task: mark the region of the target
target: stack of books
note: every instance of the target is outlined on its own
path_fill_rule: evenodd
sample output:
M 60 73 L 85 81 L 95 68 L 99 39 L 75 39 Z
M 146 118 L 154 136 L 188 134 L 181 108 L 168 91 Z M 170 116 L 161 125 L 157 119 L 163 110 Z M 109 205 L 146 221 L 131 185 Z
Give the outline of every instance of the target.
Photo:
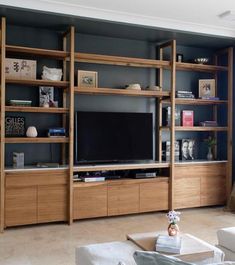
M 66 135 L 66 133 L 65 128 L 49 128 L 48 133 L 48 137 L 65 137 Z
M 199 123 L 200 126 L 209 127 L 214 127 L 218 126 L 218 125 L 217 121 L 203 121 Z
M 192 99 L 196 98 L 195 97 L 193 93 L 192 95 L 192 91 L 189 91 L 180 90 L 176 91 L 176 98 Z
M 158 252 L 162 252 L 174 254 L 180 254 L 181 246 L 181 237 L 177 236 L 160 235 L 157 237 L 156 246 L 156 251 Z

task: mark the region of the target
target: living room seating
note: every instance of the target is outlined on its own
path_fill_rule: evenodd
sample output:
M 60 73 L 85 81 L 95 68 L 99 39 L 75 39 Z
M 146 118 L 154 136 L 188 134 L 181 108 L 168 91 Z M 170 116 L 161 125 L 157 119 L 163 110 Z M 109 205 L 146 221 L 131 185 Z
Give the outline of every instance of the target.
M 225 254 L 225 260 L 235 261 L 235 227 L 231 227 L 227 228 L 223 228 L 218 230 L 217 232 L 218 242 L 218 246 Z
M 139 246 L 128 240 L 121 242 L 114 242 L 95 244 L 79 247 L 76 250 L 76 265 L 118 265 L 120 262 L 126 265 L 137 265 L 133 257 L 136 250 L 140 250 Z M 209 244 L 204 241 L 194 237 L 196 240 L 213 251 L 213 255 L 209 258 L 204 256 L 199 253 L 198 257 L 199 257 L 197 262 L 192 262 L 195 264 L 201 265 L 215 263 L 215 264 L 224 262 L 224 254 L 221 250 L 216 247 Z

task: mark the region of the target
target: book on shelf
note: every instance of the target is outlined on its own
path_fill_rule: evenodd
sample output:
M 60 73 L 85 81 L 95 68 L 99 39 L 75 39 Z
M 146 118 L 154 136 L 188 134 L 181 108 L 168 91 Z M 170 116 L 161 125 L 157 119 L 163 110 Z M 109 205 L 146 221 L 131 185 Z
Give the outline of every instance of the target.
M 199 123 L 200 126 L 207 127 L 217 127 L 218 125 L 217 121 L 203 121 Z
M 37 163 L 36 166 L 40 168 L 55 168 L 53 167 L 58 168 L 59 167 L 59 163 Z
M 220 100 L 220 98 L 218 97 L 206 96 L 202 96 L 201 99 L 210 100 Z
M 193 99 L 195 99 L 195 98 L 194 94 L 185 94 L 177 93 L 176 96 L 176 98 Z
M 177 90 L 176 93 L 185 94 L 192 94 L 192 91 L 181 90 Z
M 162 159 L 165 161 L 170 161 L 170 152 L 171 142 L 169 141 L 167 141 L 162 143 Z M 175 161 L 179 161 L 180 155 L 180 143 L 179 141 L 175 141 L 175 149 L 174 151 Z
M 172 236 L 164 235 L 160 235 L 157 237 L 156 244 L 156 251 L 161 252 L 176 254 L 180 254 L 181 246 L 181 242 L 182 240 L 180 236 Z
M 162 116 L 162 125 L 165 126 L 171 126 L 171 107 L 169 106 L 164 108 L 163 107 Z M 181 118 L 180 111 L 178 107 L 176 107 L 175 110 L 175 124 L 176 126 L 180 126 L 181 122 Z
M 182 110 L 182 126 L 187 127 L 195 126 L 194 125 L 194 111 L 190 110 Z
M 30 107 L 32 105 L 32 101 L 30 100 L 9 100 L 8 102 L 9 106 L 21 106 Z

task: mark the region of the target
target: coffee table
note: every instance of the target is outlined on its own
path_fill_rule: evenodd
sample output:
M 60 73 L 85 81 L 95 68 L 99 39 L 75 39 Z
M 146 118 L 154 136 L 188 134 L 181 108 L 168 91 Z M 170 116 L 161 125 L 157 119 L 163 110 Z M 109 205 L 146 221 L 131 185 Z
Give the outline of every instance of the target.
M 182 238 L 182 242 L 180 254 L 176 254 L 162 253 L 169 255 L 174 256 L 184 261 L 191 262 L 206 260 L 214 257 L 214 251 L 209 244 L 189 234 L 180 234 L 181 238 Z M 158 234 L 159 235 L 168 234 L 165 232 L 151 232 L 149 233 L 145 233 L 129 234 L 127 235 L 127 239 L 131 241 L 137 245 L 137 246 L 146 251 L 155 251 L 155 245 Z

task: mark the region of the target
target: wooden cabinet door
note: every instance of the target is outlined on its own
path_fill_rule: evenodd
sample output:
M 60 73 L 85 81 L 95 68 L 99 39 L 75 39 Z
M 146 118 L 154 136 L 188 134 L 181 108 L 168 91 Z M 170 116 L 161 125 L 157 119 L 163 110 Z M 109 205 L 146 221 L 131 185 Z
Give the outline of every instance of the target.
M 107 216 L 107 184 L 102 182 L 103 183 L 81 183 L 77 185 L 74 189 L 73 204 L 73 218 L 75 219 L 79 219 L 97 217 Z
M 174 193 L 174 208 L 178 208 L 178 209 L 182 208 L 199 207 L 200 205 L 200 177 L 192 177 L 188 176 L 188 177 L 179 178 L 175 179 L 175 185 L 174 183 L 175 188 Z
M 114 215 L 118 215 L 134 213 L 138 213 L 139 211 L 139 184 L 125 184 L 123 185 L 112 185 L 108 186 L 108 214 L 109 216 Z
M 38 186 L 38 223 L 45 222 L 59 221 L 63 221 L 67 220 L 67 216 L 68 212 L 67 209 L 67 205 L 68 199 L 67 186 L 65 185 L 50 185 L 46 186 Z
M 223 176 L 205 176 L 201 177 L 201 206 L 217 205 L 221 205 L 225 204 L 226 200 L 226 177 L 222 175 Z
M 37 187 L 33 186 L 33 187 L 11 188 L 6 188 L 5 201 L 5 225 L 7 226 L 11 226 L 37 223 Z
M 167 210 L 168 208 L 168 182 L 167 180 L 165 181 L 161 181 L 154 183 L 141 183 L 140 186 L 140 212 L 144 212 L 162 210 Z

